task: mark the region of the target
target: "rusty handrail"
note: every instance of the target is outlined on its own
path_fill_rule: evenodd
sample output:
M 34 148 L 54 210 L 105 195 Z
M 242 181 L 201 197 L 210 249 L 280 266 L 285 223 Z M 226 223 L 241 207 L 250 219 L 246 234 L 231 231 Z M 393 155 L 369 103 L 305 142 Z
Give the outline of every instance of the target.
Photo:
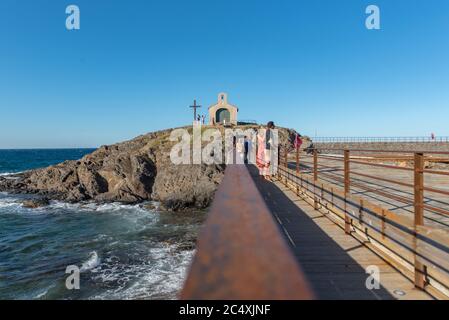
M 302 271 L 281 233 L 257 188 L 246 166 L 238 165 L 228 165 L 224 177 L 217 191 L 207 220 L 200 234 L 197 246 L 197 250 L 181 295 L 181 299 L 205 300 L 289 300 L 312 299 L 314 296 Z
M 356 149 L 350 148 L 351 152 L 365 152 L 380 153 L 409 154 L 419 153 L 432 154 L 449 155 L 449 151 L 430 151 L 420 150 L 414 151 L 394 150 L 386 150 L 366 149 Z M 341 148 L 324 147 L 318 146 L 318 149 L 322 150 L 337 151 L 341 151 L 346 150 Z
M 439 136 L 435 137 L 427 136 L 421 136 L 417 137 L 315 137 L 311 140 L 316 143 L 340 143 L 338 144 L 347 143 L 414 143 L 418 142 L 431 143 L 440 143 L 449 142 L 449 136 Z
M 449 172 L 442 171 L 436 170 L 429 170 L 425 169 L 423 172 L 425 173 L 437 175 L 448 175 L 449 177 Z
M 369 166 L 384 168 L 391 169 L 406 171 L 414 171 L 414 169 L 405 167 L 401 167 L 397 166 L 380 164 L 367 162 L 366 161 L 362 161 L 350 160 L 351 162 L 352 163 Z

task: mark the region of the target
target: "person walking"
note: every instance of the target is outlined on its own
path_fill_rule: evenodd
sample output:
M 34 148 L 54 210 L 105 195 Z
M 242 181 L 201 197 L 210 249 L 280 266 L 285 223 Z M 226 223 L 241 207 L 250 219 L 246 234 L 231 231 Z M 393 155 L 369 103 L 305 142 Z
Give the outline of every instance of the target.
M 239 137 L 236 138 L 235 144 L 236 158 L 236 164 L 243 164 L 245 163 L 244 154 L 244 140 L 242 141 L 243 140 Z
M 272 131 L 275 127 L 274 123 L 273 121 L 269 121 L 266 126 L 265 130 L 260 130 L 257 137 L 258 141 L 257 150 L 256 164 L 259 169 L 259 173 L 263 178 L 267 180 L 271 180 L 271 173 L 270 175 L 271 167 L 271 155 L 273 144 L 273 135 Z
M 296 133 L 295 138 L 294 145 L 295 149 L 300 149 L 300 148 L 302 144 L 303 143 L 302 138 L 300 134 Z
M 244 140 L 244 163 L 247 164 L 249 163 L 248 156 L 249 153 L 251 148 L 251 142 L 247 135 L 246 137 L 245 135 Z

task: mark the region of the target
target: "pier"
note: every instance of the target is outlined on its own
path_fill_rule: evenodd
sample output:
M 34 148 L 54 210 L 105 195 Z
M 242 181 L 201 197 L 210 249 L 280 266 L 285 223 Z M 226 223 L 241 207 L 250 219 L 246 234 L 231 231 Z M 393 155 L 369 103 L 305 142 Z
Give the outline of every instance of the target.
M 224 179 L 218 190 L 207 221 L 200 235 L 196 254 L 181 295 L 182 299 L 279 299 L 286 300 L 309 299 L 339 299 L 410 300 L 449 299 L 449 211 L 447 170 L 435 168 L 430 163 L 443 163 L 449 159 L 449 152 L 430 152 L 353 149 L 321 149 L 317 147 L 310 155 L 294 150 L 280 149 L 278 173 L 271 182 L 260 179 L 254 166 L 228 165 Z

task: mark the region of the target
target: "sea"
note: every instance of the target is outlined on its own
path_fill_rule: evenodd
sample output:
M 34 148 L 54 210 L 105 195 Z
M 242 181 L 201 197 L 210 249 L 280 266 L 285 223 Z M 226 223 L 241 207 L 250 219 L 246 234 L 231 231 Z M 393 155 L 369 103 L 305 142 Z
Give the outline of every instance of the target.
M 205 212 L 199 211 L 172 213 L 157 211 L 158 204 L 150 202 L 132 205 L 117 203 L 99 204 L 87 202 L 73 204 L 59 201 L 52 201 L 49 206 L 33 209 L 24 208 L 21 202 L 34 196 L 0 193 L 0 299 L 31 300 L 80 300 L 177 299 L 195 251 L 194 246 L 198 231 L 205 217 Z M 39 150 L 0 150 L 0 175 L 12 179 L 12 174 L 59 163 L 68 160 L 77 160 L 95 149 L 43 149 Z

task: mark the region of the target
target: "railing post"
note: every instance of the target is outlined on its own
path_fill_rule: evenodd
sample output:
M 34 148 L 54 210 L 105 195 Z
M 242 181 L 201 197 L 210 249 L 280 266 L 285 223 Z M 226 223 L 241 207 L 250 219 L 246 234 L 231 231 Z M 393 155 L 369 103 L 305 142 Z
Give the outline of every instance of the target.
M 350 218 L 347 211 L 347 198 L 350 192 L 350 151 L 345 149 L 344 154 L 344 191 L 345 195 L 344 199 L 345 223 L 345 231 L 348 235 L 349 234 L 351 233 L 350 222 L 351 224 Z
M 287 148 L 285 148 L 284 161 L 284 163 L 287 170 L 288 168 L 288 152 Z
M 300 172 L 299 154 L 300 151 L 298 146 L 296 149 L 296 173 L 299 174 Z
M 424 161 L 424 157 L 423 153 L 415 153 L 414 160 L 414 226 L 415 228 L 414 241 L 415 259 L 414 257 L 415 280 L 415 285 L 417 288 L 424 289 L 425 283 L 425 268 L 423 264 L 419 261 L 417 256 L 418 250 L 417 238 L 418 232 L 418 227 L 424 225 Z
M 281 161 L 280 163 L 281 158 L 279 157 L 281 157 L 281 153 L 282 151 L 281 146 L 278 146 L 278 155 L 277 153 L 278 159 L 278 164 L 281 165 Z
M 280 167 L 282 166 L 281 159 L 281 150 L 282 152 L 281 146 L 278 146 L 278 155 L 277 153 L 278 159 L 278 165 L 279 167 L 277 171 L 277 176 L 278 180 L 281 180 L 281 175 L 280 171 L 281 171 Z
M 289 174 L 288 167 L 288 150 L 289 149 L 285 148 L 284 160 L 286 171 L 285 180 L 285 184 L 287 187 L 288 183 L 288 178 Z
M 316 192 L 316 187 L 318 179 L 318 154 L 317 149 L 314 149 L 313 158 L 313 171 L 314 189 L 314 209 L 317 210 L 318 210 L 318 198 Z

